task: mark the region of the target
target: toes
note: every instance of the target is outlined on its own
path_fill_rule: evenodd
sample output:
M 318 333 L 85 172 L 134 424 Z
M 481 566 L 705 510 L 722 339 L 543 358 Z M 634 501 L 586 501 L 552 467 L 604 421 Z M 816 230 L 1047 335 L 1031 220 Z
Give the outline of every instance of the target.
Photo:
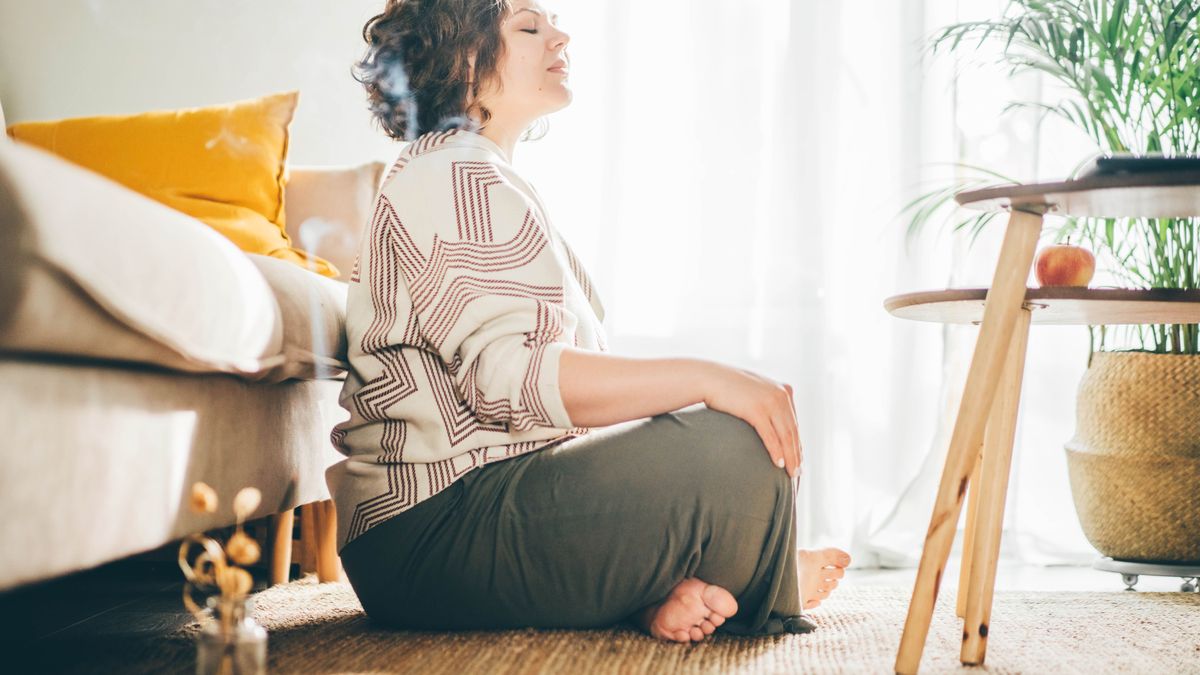
M 729 591 L 719 586 L 712 584 L 708 584 L 705 588 L 701 595 L 703 603 L 712 611 L 726 617 L 735 615 L 737 612 L 738 605 L 736 600 Z
M 846 572 L 844 568 L 835 567 L 823 569 L 824 575 L 827 580 L 834 580 L 844 578 Z
M 820 600 L 814 598 L 807 601 L 804 606 L 804 609 L 811 609 L 815 608 L 821 604 Z
M 849 565 L 851 561 L 850 555 L 846 552 L 840 549 L 834 548 L 825 548 L 820 553 L 824 559 L 825 564 L 843 568 Z
M 656 610 L 651 625 L 651 634 L 664 640 L 686 643 L 702 641 L 737 612 L 737 601 L 726 589 L 692 578 L 680 583 L 667 601 Z
M 798 549 L 799 563 L 803 565 L 811 565 L 816 563 L 817 567 L 830 567 L 843 568 L 848 566 L 852 561 L 851 556 L 846 552 L 840 549 L 831 547 L 818 550 L 812 550 Z

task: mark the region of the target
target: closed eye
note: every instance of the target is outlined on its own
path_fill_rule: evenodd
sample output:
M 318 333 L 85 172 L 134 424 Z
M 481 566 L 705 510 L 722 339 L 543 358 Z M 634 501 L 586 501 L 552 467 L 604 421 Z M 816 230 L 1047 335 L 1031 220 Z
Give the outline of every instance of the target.
M 536 34 L 539 32 L 535 29 L 522 29 L 522 32 L 524 32 L 532 34 Z

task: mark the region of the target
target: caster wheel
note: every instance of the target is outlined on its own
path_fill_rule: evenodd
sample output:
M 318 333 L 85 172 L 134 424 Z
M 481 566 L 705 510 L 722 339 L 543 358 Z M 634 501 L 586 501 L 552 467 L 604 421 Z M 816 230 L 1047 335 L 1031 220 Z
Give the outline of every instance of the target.
M 1121 574 L 1122 582 L 1128 587 L 1124 590 L 1130 591 L 1134 591 L 1136 585 L 1139 580 L 1139 576 L 1134 574 Z
M 1180 590 L 1181 592 L 1190 593 L 1196 592 L 1197 588 L 1195 581 L 1195 579 L 1185 579 L 1183 584 L 1181 585 Z

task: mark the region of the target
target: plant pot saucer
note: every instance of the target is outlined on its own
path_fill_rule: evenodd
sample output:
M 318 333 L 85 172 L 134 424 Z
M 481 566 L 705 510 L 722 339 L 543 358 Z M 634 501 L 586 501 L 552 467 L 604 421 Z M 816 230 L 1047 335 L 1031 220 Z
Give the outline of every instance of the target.
M 1179 577 L 1185 580 L 1180 591 L 1189 592 L 1196 592 L 1200 589 L 1195 581 L 1200 577 L 1200 561 L 1181 564 L 1156 563 L 1116 560 L 1110 557 L 1101 557 L 1093 562 L 1092 568 L 1102 571 L 1119 573 L 1128 590 L 1133 590 L 1138 581 L 1139 576 L 1154 576 Z

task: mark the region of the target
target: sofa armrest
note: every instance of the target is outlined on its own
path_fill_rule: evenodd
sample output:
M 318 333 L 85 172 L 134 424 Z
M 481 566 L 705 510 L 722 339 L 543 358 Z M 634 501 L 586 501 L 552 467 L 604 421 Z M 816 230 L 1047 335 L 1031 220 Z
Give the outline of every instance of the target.
M 386 166 L 381 162 L 371 162 L 355 166 L 289 166 L 285 195 L 285 229 L 293 245 L 315 254 L 333 263 L 339 271 L 338 279 L 349 280 L 362 232 L 371 220 L 374 203 Z

